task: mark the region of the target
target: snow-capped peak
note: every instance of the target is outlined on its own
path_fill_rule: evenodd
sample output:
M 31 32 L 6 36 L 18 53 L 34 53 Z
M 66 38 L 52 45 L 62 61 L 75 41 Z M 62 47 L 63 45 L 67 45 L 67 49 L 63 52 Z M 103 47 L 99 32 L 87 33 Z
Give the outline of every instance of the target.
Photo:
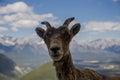
M 0 43 L 1 43 L 7 46 L 11 46 L 16 44 L 16 40 L 18 39 L 10 36 L 2 35 L 0 35 Z
M 17 44 L 18 45 L 23 45 L 27 44 L 35 46 L 37 45 L 41 45 L 44 44 L 44 41 L 35 35 L 33 36 L 21 38 L 16 38 L 9 36 L 4 35 L 0 35 L 0 43 L 2 43 L 4 45 L 8 46 L 12 46 Z M 120 40 L 110 39 L 96 39 L 98 40 L 90 41 L 84 41 L 72 40 L 71 45 L 72 47 L 73 45 L 80 46 L 86 48 L 91 48 L 100 49 L 104 49 L 110 47 L 114 45 L 120 45 Z

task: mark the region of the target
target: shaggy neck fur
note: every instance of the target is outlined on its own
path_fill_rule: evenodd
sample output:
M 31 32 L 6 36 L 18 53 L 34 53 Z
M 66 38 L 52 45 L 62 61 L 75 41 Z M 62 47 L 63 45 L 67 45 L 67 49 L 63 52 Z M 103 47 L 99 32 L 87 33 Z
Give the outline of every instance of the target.
M 56 70 L 57 76 L 59 80 L 75 80 L 76 75 L 75 77 L 74 73 L 75 75 L 75 68 L 73 64 L 72 59 L 70 52 L 69 51 L 68 55 L 64 56 L 60 61 L 54 61 L 54 65 Z

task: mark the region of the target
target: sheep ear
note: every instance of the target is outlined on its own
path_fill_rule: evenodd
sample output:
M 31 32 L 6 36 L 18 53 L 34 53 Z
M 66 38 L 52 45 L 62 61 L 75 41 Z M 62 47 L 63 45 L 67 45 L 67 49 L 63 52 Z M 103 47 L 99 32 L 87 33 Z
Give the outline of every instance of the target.
M 39 27 L 38 26 L 35 30 L 38 36 L 42 38 L 44 38 L 45 30 Z
M 78 24 L 74 24 L 71 29 L 70 31 L 73 37 L 74 36 L 80 31 L 80 26 L 81 28 L 80 23 L 76 23 Z

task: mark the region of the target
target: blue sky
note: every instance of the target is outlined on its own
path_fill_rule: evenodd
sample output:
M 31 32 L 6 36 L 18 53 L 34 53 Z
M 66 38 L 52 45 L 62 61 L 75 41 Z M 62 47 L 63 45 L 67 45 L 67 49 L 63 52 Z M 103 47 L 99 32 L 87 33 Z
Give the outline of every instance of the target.
M 81 30 L 77 36 L 74 38 L 81 40 L 86 40 L 105 39 L 119 39 L 120 41 L 120 0 L 68 0 L 44 0 L 0 0 L 0 35 L 7 35 L 17 37 L 23 37 L 32 36 L 36 36 L 35 31 L 34 32 L 35 27 L 39 25 L 40 26 L 44 28 L 40 23 L 40 22 L 45 20 L 49 21 L 52 25 L 59 27 L 58 26 L 62 25 L 62 24 L 66 18 L 73 17 L 75 17 L 75 20 L 70 26 L 77 22 L 81 23 Z

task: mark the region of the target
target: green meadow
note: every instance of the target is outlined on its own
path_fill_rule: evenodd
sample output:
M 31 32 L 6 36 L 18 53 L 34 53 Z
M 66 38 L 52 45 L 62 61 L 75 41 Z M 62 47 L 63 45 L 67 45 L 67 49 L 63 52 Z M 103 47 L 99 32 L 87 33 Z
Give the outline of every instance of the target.
M 50 63 L 47 63 L 40 67 L 30 72 L 18 80 L 57 80 L 54 67 L 53 68 L 52 62 L 48 62 Z

